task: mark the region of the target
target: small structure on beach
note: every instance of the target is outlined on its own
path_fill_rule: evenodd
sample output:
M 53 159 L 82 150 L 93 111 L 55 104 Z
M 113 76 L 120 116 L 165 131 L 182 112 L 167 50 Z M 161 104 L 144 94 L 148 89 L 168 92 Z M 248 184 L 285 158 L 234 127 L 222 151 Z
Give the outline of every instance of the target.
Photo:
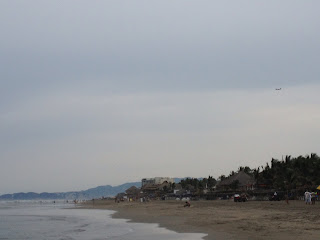
M 220 191 L 235 190 L 245 191 L 250 190 L 254 190 L 255 183 L 255 179 L 251 176 L 243 171 L 239 171 L 239 172 L 223 180 L 216 185 L 216 190 Z
M 155 194 L 158 190 L 159 192 L 159 185 L 155 184 L 146 184 L 140 189 L 144 192 L 142 193 L 151 194 Z
M 151 184 L 153 183 L 146 184 L 141 187 L 141 190 L 145 195 L 150 196 L 159 197 L 169 192 L 173 192 L 173 184 L 166 181 L 160 184 Z
M 115 197 L 116 200 L 120 201 L 124 201 L 124 200 L 126 196 L 126 194 L 124 193 L 118 193 Z
M 138 188 L 134 186 L 131 187 L 125 191 L 125 192 L 127 199 L 132 200 L 136 200 L 140 198 L 141 196 L 141 189 Z

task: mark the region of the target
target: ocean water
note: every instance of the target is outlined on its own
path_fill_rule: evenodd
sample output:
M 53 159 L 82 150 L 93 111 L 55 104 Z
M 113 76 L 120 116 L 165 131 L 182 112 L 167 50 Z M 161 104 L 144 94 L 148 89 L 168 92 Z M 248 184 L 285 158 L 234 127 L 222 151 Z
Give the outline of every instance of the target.
M 128 240 L 200 240 L 206 234 L 191 234 L 177 233 L 163 228 L 159 228 L 157 224 L 130 223 L 123 219 L 112 219 L 111 215 L 114 211 L 90 209 L 68 209 L 74 204 L 69 204 L 57 201 L 54 204 L 53 201 L 17 201 L 13 202 L 7 201 L 0 201 L 0 239 L 26 240 L 28 239 L 37 240 Z

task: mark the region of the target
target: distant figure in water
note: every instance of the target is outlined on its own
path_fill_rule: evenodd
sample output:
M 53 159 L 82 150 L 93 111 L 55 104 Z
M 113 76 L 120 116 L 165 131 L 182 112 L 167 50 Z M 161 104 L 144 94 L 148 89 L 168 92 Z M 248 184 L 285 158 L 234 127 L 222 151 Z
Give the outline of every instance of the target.
M 191 205 L 189 201 L 186 201 L 184 207 L 190 207 Z

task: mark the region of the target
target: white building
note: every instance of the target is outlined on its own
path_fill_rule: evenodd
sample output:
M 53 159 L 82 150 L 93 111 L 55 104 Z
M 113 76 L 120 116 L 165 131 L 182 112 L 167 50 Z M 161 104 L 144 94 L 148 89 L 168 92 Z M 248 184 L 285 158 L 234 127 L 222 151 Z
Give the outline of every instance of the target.
M 142 182 L 142 186 L 146 185 L 147 184 L 161 184 L 165 182 L 172 183 L 174 183 L 174 179 L 173 178 L 165 177 L 157 177 L 153 178 L 143 178 L 141 182 Z

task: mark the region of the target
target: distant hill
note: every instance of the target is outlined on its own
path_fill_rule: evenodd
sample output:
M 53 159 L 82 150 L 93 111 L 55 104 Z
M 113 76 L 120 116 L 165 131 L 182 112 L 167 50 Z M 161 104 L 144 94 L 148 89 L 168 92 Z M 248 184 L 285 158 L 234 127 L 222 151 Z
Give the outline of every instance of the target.
M 79 199 L 88 199 L 106 197 L 111 197 L 116 195 L 119 193 L 123 192 L 132 186 L 141 187 L 141 182 L 128 182 L 130 183 L 125 183 L 121 185 L 115 186 L 114 187 L 109 185 L 101 186 L 96 187 L 81 191 L 62 192 L 54 193 L 42 192 L 44 193 L 37 193 L 33 192 L 23 193 L 5 194 L 0 196 L 0 200 L 28 200 L 43 199 L 41 200 L 50 199 L 64 199 L 68 200 Z M 184 178 L 174 178 L 175 182 L 178 183 Z
M 36 193 L 32 192 L 24 193 L 5 194 L 0 196 L 0 200 L 23 200 L 46 199 L 83 199 L 88 199 L 106 197 L 111 197 L 116 195 L 121 192 L 123 192 L 132 186 L 141 187 L 141 182 L 132 182 L 126 183 L 118 186 L 114 186 L 107 185 L 103 186 L 99 186 L 95 188 L 91 188 L 83 191 L 65 192 L 55 193 L 49 193 L 45 192 L 41 193 Z

